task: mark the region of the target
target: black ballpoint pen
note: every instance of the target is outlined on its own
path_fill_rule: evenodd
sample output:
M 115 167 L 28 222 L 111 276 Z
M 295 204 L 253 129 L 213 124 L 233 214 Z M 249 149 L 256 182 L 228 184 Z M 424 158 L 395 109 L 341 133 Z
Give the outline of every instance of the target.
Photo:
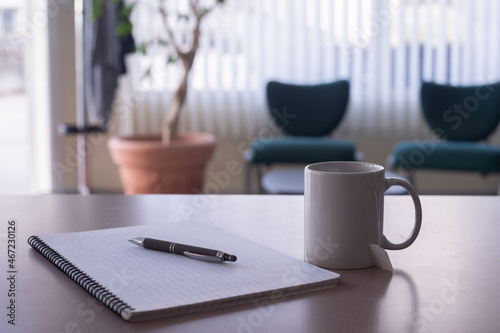
M 222 251 L 215 250 L 199 247 L 166 241 L 149 238 L 139 237 L 134 238 L 127 238 L 127 240 L 139 246 L 149 249 L 184 255 L 191 258 L 199 260 L 213 262 L 223 262 L 227 261 L 234 262 L 238 259 L 235 255 L 228 254 Z

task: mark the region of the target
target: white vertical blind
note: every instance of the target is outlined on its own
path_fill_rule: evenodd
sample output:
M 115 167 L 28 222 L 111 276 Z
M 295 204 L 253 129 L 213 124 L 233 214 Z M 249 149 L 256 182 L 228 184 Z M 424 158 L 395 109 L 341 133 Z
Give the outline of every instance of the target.
M 333 1 L 325 1 L 323 5 L 321 14 L 323 22 L 321 26 L 324 35 L 321 41 L 324 46 L 324 61 L 322 65 L 322 74 L 323 72 L 322 80 L 325 81 L 329 79 L 334 76 L 335 52 L 334 43 L 330 41 L 334 40 L 334 6 Z
M 487 57 L 489 53 L 489 47 L 490 45 L 488 41 L 491 37 L 490 31 L 491 29 L 489 20 L 490 16 L 488 13 L 489 9 L 487 5 L 488 0 L 481 1 L 477 1 L 476 6 L 478 7 L 477 16 L 475 19 L 477 27 L 477 32 L 475 35 L 476 43 L 478 50 L 479 54 L 477 54 L 475 58 L 476 58 L 482 53 Z M 477 74 L 476 79 L 481 82 L 485 82 L 488 74 L 487 73 L 488 64 L 484 61 L 479 61 L 476 68 Z M 484 13 L 484 15 L 481 19 L 481 13 Z
M 254 136 L 274 134 L 265 100 L 265 85 L 270 79 L 299 84 L 312 84 L 347 79 L 351 84 L 350 102 L 347 117 L 335 135 L 355 137 L 361 135 L 378 136 L 415 137 L 426 133 L 420 116 L 419 91 L 422 81 L 464 85 L 500 81 L 500 63 L 497 59 L 500 48 L 500 22 L 496 17 L 500 10 L 500 1 L 492 0 L 233 0 L 208 15 L 203 21 L 200 46 L 190 78 L 186 108 L 182 118 L 182 130 L 211 131 L 221 137 L 247 139 Z M 128 84 L 122 84 L 123 93 L 134 101 L 132 111 L 121 113 L 121 121 L 127 132 L 158 132 L 161 121 L 181 74 L 179 64 L 166 65 L 165 46 L 153 43 L 146 56 L 132 56 L 129 62 Z M 152 37 L 164 37 L 160 18 L 155 16 L 158 0 L 141 0 L 133 16 L 136 42 L 150 41 Z M 166 1 L 171 9 L 187 12 L 186 0 Z M 174 14 L 168 21 L 175 27 L 192 26 L 192 21 L 179 20 Z M 148 64 L 153 64 L 150 78 L 143 75 Z M 191 38 L 179 30 L 177 38 Z
M 373 124 L 377 127 L 371 126 L 369 134 L 374 136 L 378 128 L 384 133 L 389 131 L 393 124 L 393 116 L 392 112 L 393 104 L 393 95 L 390 91 L 394 88 L 391 81 L 394 71 L 390 68 L 394 65 L 393 56 L 393 45 L 391 44 L 390 35 L 394 20 L 394 15 L 388 11 L 389 0 L 381 0 L 377 2 L 378 7 L 374 7 L 373 16 L 378 18 L 379 39 L 375 42 L 378 46 L 378 58 L 376 62 L 376 78 L 370 78 L 370 83 L 374 84 L 378 81 L 377 86 L 379 87 L 378 91 L 379 97 L 377 105 L 379 115 L 375 114 L 377 122 Z M 381 72 L 380 68 L 387 68 Z
M 474 38 L 473 29 L 472 25 L 474 24 L 474 11 L 476 3 L 475 2 L 463 0 L 463 4 L 464 10 L 463 15 L 464 19 L 462 24 L 463 34 L 462 53 L 463 51 L 461 66 L 463 72 L 460 81 L 470 82 L 474 79 L 475 66 L 473 49 L 474 47 Z
M 494 0 L 490 0 L 485 4 L 488 9 L 488 24 L 486 28 L 490 31 L 486 40 L 489 45 L 487 57 L 490 61 L 490 67 L 489 69 L 487 65 L 486 71 L 487 71 L 486 81 L 490 81 L 495 79 L 495 73 L 500 71 L 500 61 L 492 61 L 490 60 L 498 58 L 500 50 L 500 38 L 495 37 L 496 33 L 500 28 L 500 24 L 498 18 L 498 13 L 500 13 L 500 1 Z
M 447 48 L 448 41 L 447 34 L 448 30 L 447 7 L 446 5 L 448 1 L 446 0 L 440 0 L 437 4 L 436 15 L 437 19 L 433 20 L 434 25 L 434 29 L 436 32 L 435 39 L 436 37 L 436 54 L 434 67 L 435 77 L 435 81 L 438 83 L 443 84 L 447 82 L 447 63 L 448 65 Z M 440 28 L 440 24 L 444 24 L 444 27 Z
M 409 39 L 407 43 L 406 33 L 405 16 L 401 13 L 402 9 L 400 4 L 395 12 L 392 29 L 396 34 L 394 44 L 395 56 L 394 65 L 395 63 L 394 76 L 394 94 L 392 94 L 394 98 L 392 113 L 394 119 L 393 128 L 397 131 L 397 135 L 400 136 L 408 129 L 407 127 L 405 114 L 398 110 L 403 110 L 407 107 L 408 95 L 406 86 L 406 82 L 409 74 L 407 71 L 409 58 L 407 52 L 407 48 L 409 44 Z
M 422 64 L 421 59 L 421 47 L 420 12 L 420 5 L 418 1 L 413 1 L 413 3 L 409 4 L 402 9 L 406 12 L 405 22 L 407 22 L 406 39 L 407 37 L 409 50 L 407 63 L 408 67 L 407 71 L 408 75 L 406 79 L 408 83 L 408 99 L 406 102 L 406 108 L 402 116 L 405 118 L 407 126 L 407 132 L 410 137 L 415 137 L 418 133 L 421 126 L 421 119 L 419 116 L 419 90 L 421 79 Z
M 459 9 L 461 4 L 461 0 L 453 0 L 452 4 L 451 13 L 453 19 L 450 25 L 451 46 L 450 63 L 450 84 L 455 85 L 459 84 L 462 70 L 460 64 L 460 53 L 461 45 L 460 40 L 463 40 L 462 27 L 460 17 L 460 13 Z
M 362 115 L 364 107 L 367 106 L 364 104 L 365 100 L 363 92 L 364 91 L 363 82 L 363 50 L 359 48 L 355 47 L 352 50 L 352 75 L 360 78 L 360 80 L 352 81 L 350 83 L 350 94 L 354 96 L 362 96 L 362 98 L 352 99 L 350 101 L 350 108 L 353 114 L 352 117 L 359 117 Z M 362 19 L 361 0 L 355 0 L 358 10 L 356 11 L 356 15 L 352 16 L 353 22 L 352 22 L 360 31 L 362 28 Z
M 422 77 L 423 81 L 434 81 L 433 68 L 433 51 L 435 48 L 435 39 L 436 29 L 434 25 L 435 20 L 433 20 L 433 12 L 435 11 L 435 7 L 432 0 L 425 0 L 427 1 L 420 6 L 423 15 L 418 19 L 422 21 L 423 25 L 424 38 L 420 42 L 424 51 L 422 59 L 423 66 Z

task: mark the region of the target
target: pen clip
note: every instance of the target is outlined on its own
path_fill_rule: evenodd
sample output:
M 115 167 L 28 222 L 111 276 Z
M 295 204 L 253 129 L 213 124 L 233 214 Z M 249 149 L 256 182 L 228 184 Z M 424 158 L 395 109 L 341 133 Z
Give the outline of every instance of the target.
M 183 254 L 188 257 L 194 259 L 209 262 L 214 262 L 219 263 L 224 261 L 223 256 L 214 256 L 199 254 L 194 253 L 186 251 L 184 251 Z

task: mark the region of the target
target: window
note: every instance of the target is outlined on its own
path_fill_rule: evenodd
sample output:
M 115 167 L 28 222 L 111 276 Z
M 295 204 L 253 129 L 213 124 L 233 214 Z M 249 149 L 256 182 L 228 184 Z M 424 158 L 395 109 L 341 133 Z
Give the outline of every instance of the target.
M 500 46 L 500 23 L 494 15 L 500 11 L 500 1 L 446 0 L 409 0 L 405 1 L 383 0 L 235 0 L 211 14 L 203 23 L 200 48 L 192 71 L 184 126 L 191 129 L 212 131 L 221 136 L 244 137 L 254 134 L 261 128 L 270 124 L 264 97 L 264 86 L 270 79 L 310 84 L 347 78 L 351 84 L 349 111 L 341 131 L 344 136 L 361 135 L 411 137 L 427 135 L 421 121 L 418 95 L 422 80 L 461 85 L 500 81 L 500 64 L 496 59 Z M 175 65 L 165 66 L 164 50 L 157 44 L 147 57 L 136 57 L 135 65 L 131 64 L 132 90 L 142 89 L 144 96 L 135 112 L 136 116 L 152 111 L 159 118 L 167 107 L 157 107 L 168 102 L 169 94 L 159 92 L 172 90 L 178 79 Z M 140 42 L 162 34 L 159 18 L 154 20 L 155 2 L 141 1 L 142 10 L 136 12 L 136 40 Z M 146 84 L 139 73 L 144 67 L 144 62 L 155 63 L 152 84 Z M 154 130 L 155 121 L 150 125 L 139 126 L 141 131 Z M 185 9 L 180 1 L 168 3 L 178 4 L 181 12 Z M 181 24 L 190 25 L 189 20 Z
M 2 15 L 2 32 L 5 33 L 9 33 L 13 32 L 14 28 L 14 16 L 16 12 L 16 10 L 12 9 L 5 9 L 1 11 Z

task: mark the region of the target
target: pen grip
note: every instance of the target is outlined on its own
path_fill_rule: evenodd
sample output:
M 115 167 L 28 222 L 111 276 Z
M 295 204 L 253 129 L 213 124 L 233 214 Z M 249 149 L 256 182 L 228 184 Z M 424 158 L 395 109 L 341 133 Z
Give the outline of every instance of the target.
M 149 238 L 144 238 L 143 244 L 145 248 L 150 249 L 183 255 L 185 251 L 193 253 L 207 255 L 212 256 L 216 256 L 220 251 L 199 247 L 193 246 L 177 243 Z

